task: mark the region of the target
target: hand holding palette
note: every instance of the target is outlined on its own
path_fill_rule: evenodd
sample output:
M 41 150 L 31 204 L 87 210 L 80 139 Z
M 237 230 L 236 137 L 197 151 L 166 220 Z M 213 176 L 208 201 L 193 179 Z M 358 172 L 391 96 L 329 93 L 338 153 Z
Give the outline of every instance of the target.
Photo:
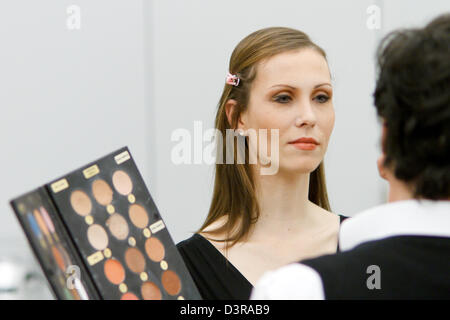
M 148 300 L 171 299 L 202 299 L 185 265 L 127 148 L 123 148 L 36 190 L 11 201 L 12 206 L 45 273 L 56 298 L 63 299 L 142 299 Z

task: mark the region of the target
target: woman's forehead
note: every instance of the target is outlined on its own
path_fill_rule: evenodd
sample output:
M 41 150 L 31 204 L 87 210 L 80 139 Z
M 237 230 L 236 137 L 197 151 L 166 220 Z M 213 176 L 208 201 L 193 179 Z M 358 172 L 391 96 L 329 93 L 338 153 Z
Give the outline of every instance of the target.
M 284 84 L 294 86 L 309 85 L 318 82 L 330 82 L 330 73 L 326 59 L 318 52 L 314 49 L 310 48 L 306 48 L 300 50 L 281 53 L 262 61 L 257 68 L 257 76 L 255 80 L 259 85 L 268 88 L 277 84 Z

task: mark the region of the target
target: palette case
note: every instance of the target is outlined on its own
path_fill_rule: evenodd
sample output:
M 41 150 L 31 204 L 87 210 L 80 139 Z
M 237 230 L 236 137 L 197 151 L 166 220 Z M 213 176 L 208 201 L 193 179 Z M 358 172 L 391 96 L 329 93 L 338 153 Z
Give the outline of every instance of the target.
M 201 297 L 187 269 L 127 147 L 124 147 L 18 198 L 12 200 L 11 205 L 46 276 L 56 299 L 124 299 L 128 300 L 189 299 L 201 300 Z

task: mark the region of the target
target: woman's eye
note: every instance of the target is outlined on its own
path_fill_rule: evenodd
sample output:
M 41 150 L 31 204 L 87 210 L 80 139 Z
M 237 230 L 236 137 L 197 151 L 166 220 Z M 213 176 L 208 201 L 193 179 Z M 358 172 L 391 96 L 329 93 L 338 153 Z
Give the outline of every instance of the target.
M 328 101 L 330 99 L 329 96 L 322 94 L 321 94 L 317 96 L 313 99 L 319 102 L 320 103 L 324 103 Z
M 291 98 L 289 95 L 279 95 L 274 98 L 274 100 L 277 102 L 282 103 L 286 103 L 290 102 Z

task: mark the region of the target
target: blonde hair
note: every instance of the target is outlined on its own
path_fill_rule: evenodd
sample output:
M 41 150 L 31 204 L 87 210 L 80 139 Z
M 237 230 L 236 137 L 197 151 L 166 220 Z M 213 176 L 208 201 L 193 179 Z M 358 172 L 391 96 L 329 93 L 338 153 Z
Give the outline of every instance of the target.
M 236 129 L 239 116 L 247 107 L 250 94 L 251 85 L 256 76 L 258 63 L 262 60 L 283 52 L 307 48 L 311 48 L 317 51 L 326 59 L 325 51 L 312 42 L 306 34 L 298 30 L 284 27 L 272 27 L 262 29 L 252 33 L 240 41 L 232 53 L 229 65 L 229 72 L 236 75 L 241 79 L 238 86 L 225 84 L 218 106 L 215 122 L 215 128 L 221 131 L 222 136 L 226 136 L 226 129 Z M 213 239 L 217 241 L 226 242 L 226 250 L 248 235 L 251 225 L 257 221 L 260 211 L 255 192 L 255 183 L 250 165 L 248 161 L 248 146 L 246 141 L 245 152 L 245 164 L 236 163 L 237 151 L 234 152 L 234 164 L 216 164 L 214 187 L 211 205 L 205 221 L 197 232 L 216 234 L 226 232 L 226 239 Z M 330 210 L 326 187 L 323 162 L 310 174 L 309 191 L 308 199 L 326 210 Z M 233 99 L 237 102 L 233 113 L 230 126 L 226 113 L 225 105 L 229 99 Z M 224 215 L 229 215 L 226 223 L 212 231 L 203 231 L 210 225 Z M 217 150 L 219 156 L 226 154 L 226 146 L 224 142 L 222 151 Z

